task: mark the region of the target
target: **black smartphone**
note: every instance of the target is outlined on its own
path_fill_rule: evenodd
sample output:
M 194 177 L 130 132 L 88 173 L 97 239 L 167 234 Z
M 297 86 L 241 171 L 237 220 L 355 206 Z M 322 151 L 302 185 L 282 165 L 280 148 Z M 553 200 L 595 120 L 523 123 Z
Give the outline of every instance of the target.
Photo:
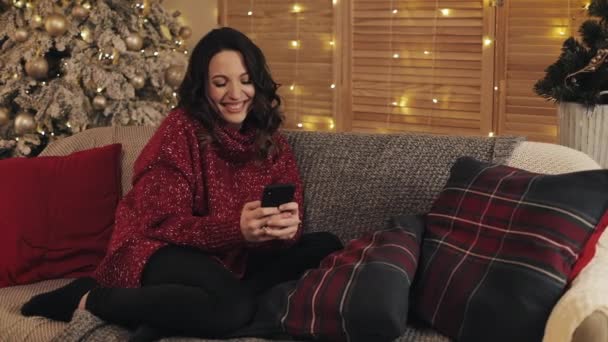
M 291 183 L 284 184 L 275 184 L 267 185 L 264 189 L 262 197 L 262 207 L 277 207 L 283 204 L 288 203 L 293 201 L 293 197 L 295 192 L 295 185 Z

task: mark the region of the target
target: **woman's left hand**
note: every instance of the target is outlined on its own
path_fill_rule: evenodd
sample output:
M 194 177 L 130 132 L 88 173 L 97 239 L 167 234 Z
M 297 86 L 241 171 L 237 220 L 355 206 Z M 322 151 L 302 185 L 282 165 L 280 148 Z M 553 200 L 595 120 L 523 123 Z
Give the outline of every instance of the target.
M 284 240 L 293 238 L 296 234 L 301 222 L 299 218 L 299 208 L 297 202 L 291 202 L 279 206 L 280 213 L 271 216 L 267 222 L 267 227 L 264 228 L 266 235 L 275 237 L 275 238 Z

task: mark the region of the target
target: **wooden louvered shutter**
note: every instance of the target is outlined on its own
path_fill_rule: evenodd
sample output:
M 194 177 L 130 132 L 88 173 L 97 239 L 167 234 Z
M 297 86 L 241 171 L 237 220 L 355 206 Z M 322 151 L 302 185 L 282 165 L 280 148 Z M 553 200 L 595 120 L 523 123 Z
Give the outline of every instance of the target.
M 568 0 L 506 0 L 499 10 L 498 38 L 500 43 L 498 53 L 497 73 L 500 93 L 497 113 L 498 123 L 498 133 L 506 135 L 520 135 L 527 136 L 529 140 L 556 142 L 557 136 L 557 123 L 556 106 L 535 94 L 533 88 L 536 81 L 544 77 L 546 67 L 554 63 L 560 54 L 563 41 L 570 36 L 578 36 L 578 27 L 587 18 L 584 9 L 586 1 Z
M 352 99 L 352 131 L 407 131 L 435 133 L 475 135 L 486 135 L 491 131 L 492 125 L 494 44 L 491 39 L 484 46 L 484 40 L 492 36 L 493 12 L 488 1 L 420 0 L 352 0 L 352 74 L 351 79 Z
M 300 128 L 308 130 L 331 130 L 335 128 L 334 114 L 336 111 L 334 107 L 337 86 L 335 85 L 334 54 L 335 49 L 334 24 L 334 14 L 332 1 L 304 0 L 295 2 L 283 0 L 221 0 L 220 5 L 220 25 L 229 26 L 239 30 L 247 35 L 261 48 L 265 55 L 275 81 L 282 85 L 278 92 L 283 100 L 283 107 L 287 120 L 286 128 Z

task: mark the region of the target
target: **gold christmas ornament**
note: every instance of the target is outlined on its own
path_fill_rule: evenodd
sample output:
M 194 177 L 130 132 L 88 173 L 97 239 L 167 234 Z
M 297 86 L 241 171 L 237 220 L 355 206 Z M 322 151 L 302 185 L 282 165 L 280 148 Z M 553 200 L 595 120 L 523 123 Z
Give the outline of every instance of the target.
M 22 112 L 15 117 L 14 124 L 15 133 L 19 135 L 25 134 L 27 133 L 31 133 L 35 130 L 36 126 L 35 120 L 32 114 L 26 112 Z
M 134 88 L 136 89 L 140 89 L 144 87 L 146 79 L 142 76 L 140 75 L 136 75 L 131 79 L 131 83 Z
M 120 52 L 115 48 L 104 48 L 99 52 L 98 56 L 98 60 L 102 62 L 103 64 L 108 65 L 113 64 L 117 64 L 119 60 L 120 54 Z
M 128 50 L 133 51 L 138 51 L 142 49 L 143 45 L 143 38 L 138 34 L 136 33 L 132 33 L 127 36 L 125 40 Z
M 167 84 L 174 88 L 177 88 L 181 83 L 185 75 L 185 68 L 182 66 L 178 65 L 174 65 L 166 69 L 165 74 L 165 80 Z
M 168 40 L 171 41 L 173 37 L 170 30 L 168 26 L 164 25 L 160 25 L 160 31 L 163 37 Z
M 87 27 L 85 27 L 81 30 L 80 35 L 84 42 L 91 43 L 93 42 L 93 36 L 89 28 Z
M 29 37 L 29 33 L 26 29 L 22 28 L 19 28 L 15 30 L 14 40 L 18 42 L 22 42 L 26 41 Z
M 32 15 L 32 19 L 30 23 L 30 26 L 34 29 L 40 28 L 43 24 L 43 20 L 41 16 L 37 14 L 33 16 Z
M 53 13 L 48 16 L 45 21 L 45 28 L 48 33 L 53 37 L 57 37 L 63 35 L 67 31 L 68 27 L 68 22 L 66 18 L 62 15 L 58 13 Z
M 48 75 L 49 67 L 47 60 L 43 57 L 35 57 L 25 63 L 25 70 L 28 76 L 32 77 L 37 80 L 45 79 Z
M 97 110 L 102 110 L 106 108 L 107 104 L 107 100 L 103 95 L 97 94 L 93 99 L 92 104 L 94 109 Z
M 73 17 L 79 20 L 84 20 L 89 14 L 89 10 L 82 6 L 78 5 L 74 7 L 73 6 L 71 13 Z
M 0 126 L 3 126 L 7 124 L 10 120 L 9 114 L 9 110 L 8 109 L 4 107 L 0 107 Z
M 136 10 L 139 15 L 145 17 L 149 15 L 151 10 L 150 1 L 148 0 L 136 0 L 134 6 Z
M 183 39 L 187 39 L 191 37 L 192 33 L 192 32 L 191 28 L 187 26 L 184 26 L 180 28 L 179 32 L 179 36 Z

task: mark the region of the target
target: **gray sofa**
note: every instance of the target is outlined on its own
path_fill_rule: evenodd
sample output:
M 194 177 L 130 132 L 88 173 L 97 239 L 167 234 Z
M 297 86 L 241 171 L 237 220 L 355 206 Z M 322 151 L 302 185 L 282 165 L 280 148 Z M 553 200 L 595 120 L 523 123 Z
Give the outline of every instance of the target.
M 384 228 L 387 220 L 394 215 L 423 213 L 429 210 L 433 200 L 447 179 L 450 166 L 459 156 L 468 155 L 481 160 L 506 164 L 536 172 L 559 173 L 598 168 L 597 164 L 584 154 L 558 145 L 528 142 L 508 137 L 459 137 L 398 134 L 394 135 L 303 132 L 286 132 L 295 153 L 305 186 L 305 212 L 304 229 L 308 231 L 333 231 L 345 242 L 371 230 Z M 0 289 L 0 341 L 120 341 L 128 338 L 129 332 L 122 328 L 105 324 L 95 317 L 85 312 L 77 312 L 70 324 L 51 321 L 40 317 L 25 318 L 19 314 L 19 307 L 33 295 L 53 289 L 66 283 L 68 279 L 54 279 L 38 283 Z M 608 341 L 608 306 L 597 292 L 608 293 L 608 272 L 595 270 L 608 269 L 608 254 L 600 251 L 589 266 L 573 284 L 556 306 L 547 323 L 544 341 Z M 117 142 L 123 145 L 122 169 L 123 193 L 129 192 L 133 162 L 154 131 L 155 127 L 108 127 L 89 130 L 51 144 L 41 155 L 65 155 L 76 151 Z M 432 331 L 410 328 L 398 341 L 446 341 L 450 340 Z M 179 336 L 164 340 L 177 342 Z M 600 244 L 608 245 L 607 239 L 601 239 Z M 256 341 L 261 339 L 238 339 Z

